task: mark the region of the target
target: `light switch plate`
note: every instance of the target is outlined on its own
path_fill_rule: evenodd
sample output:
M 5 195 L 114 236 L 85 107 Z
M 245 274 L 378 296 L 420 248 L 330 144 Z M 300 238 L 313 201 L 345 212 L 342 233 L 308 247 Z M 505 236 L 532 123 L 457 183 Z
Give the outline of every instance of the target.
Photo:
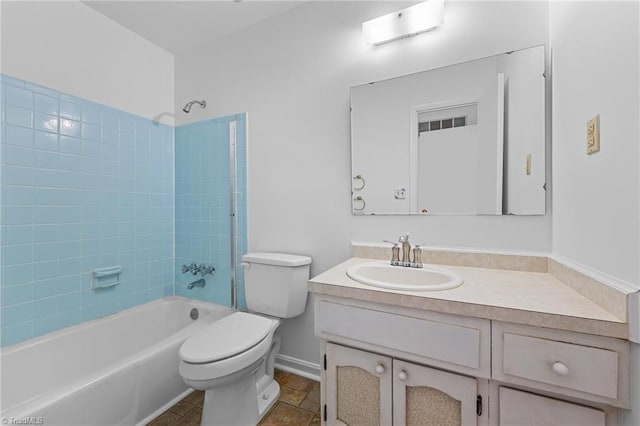
M 587 154 L 590 155 L 600 151 L 600 134 L 599 115 L 597 115 L 591 119 L 587 123 Z

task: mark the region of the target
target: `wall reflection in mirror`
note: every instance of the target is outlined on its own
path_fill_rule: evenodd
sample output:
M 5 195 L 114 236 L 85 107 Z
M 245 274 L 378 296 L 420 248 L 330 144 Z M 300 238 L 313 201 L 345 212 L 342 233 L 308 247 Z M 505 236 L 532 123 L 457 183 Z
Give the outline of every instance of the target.
M 545 50 L 540 46 L 362 85 L 351 88 L 352 206 L 354 214 L 500 215 L 505 214 L 530 215 L 545 213 Z

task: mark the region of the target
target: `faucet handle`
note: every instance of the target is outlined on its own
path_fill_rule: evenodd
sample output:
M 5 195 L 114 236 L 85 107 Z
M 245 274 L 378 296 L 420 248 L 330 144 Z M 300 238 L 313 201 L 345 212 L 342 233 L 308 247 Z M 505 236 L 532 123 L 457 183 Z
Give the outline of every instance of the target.
M 392 244 L 392 257 L 390 263 L 390 264 L 395 266 L 399 264 L 399 250 L 400 250 L 397 242 L 388 241 L 386 240 L 382 240 L 385 242 Z
M 416 244 L 413 249 L 413 266 L 418 268 L 422 268 L 422 262 L 421 253 L 422 255 L 421 246 L 423 244 Z
M 191 274 L 195 276 L 198 273 L 199 269 L 198 265 L 195 263 L 191 263 L 193 264 L 189 265 L 189 270 L 191 273 Z

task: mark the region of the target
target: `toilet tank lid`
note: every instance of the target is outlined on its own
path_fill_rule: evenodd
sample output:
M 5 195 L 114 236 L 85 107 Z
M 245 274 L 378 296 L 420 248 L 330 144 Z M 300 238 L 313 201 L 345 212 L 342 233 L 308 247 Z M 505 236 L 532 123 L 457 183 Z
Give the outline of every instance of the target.
M 264 252 L 255 252 L 253 253 L 248 253 L 243 256 L 243 262 L 248 263 L 253 263 L 280 266 L 287 266 L 292 267 L 308 265 L 312 262 L 311 258 L 307 256 L 280 253 Z

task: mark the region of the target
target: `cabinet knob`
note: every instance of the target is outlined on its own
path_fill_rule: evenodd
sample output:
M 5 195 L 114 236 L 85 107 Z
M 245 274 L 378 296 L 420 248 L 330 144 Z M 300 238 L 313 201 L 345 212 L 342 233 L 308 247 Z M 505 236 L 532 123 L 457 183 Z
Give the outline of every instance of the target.
M 383 365 L 380 361 L 375 368 L 376 373 L 381 374 L 383 374 L 385 371 L 386 370 L 384 364 Z
M 565 376 L 569 373 L 569 369 L 568 368 L 564 363 L 560 362 L 555 362 L 552 366 L 552 370 L 557 374 L 561 376 Z
M 408 376 L 406 371 L 405 370 L 401 370 L 398 374 L 398 379 L 402 381 L 404 381 L 406 380 Z

